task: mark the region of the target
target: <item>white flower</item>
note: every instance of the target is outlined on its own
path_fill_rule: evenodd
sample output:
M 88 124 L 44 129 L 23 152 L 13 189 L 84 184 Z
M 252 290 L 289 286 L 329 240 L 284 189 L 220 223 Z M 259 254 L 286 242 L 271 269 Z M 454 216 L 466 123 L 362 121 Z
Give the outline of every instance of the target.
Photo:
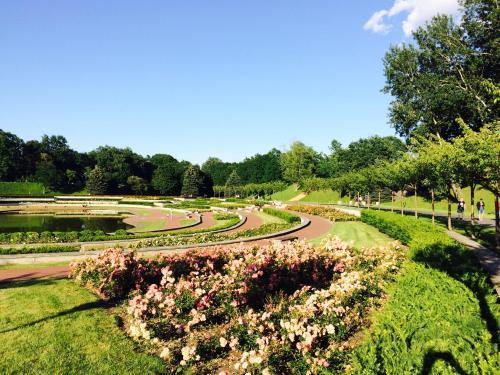
M 224 337 L 220 337 L 219 342 L 221 347 L 224 347 L 222 348 L 226 347 L 226 346 L 228 342 Z

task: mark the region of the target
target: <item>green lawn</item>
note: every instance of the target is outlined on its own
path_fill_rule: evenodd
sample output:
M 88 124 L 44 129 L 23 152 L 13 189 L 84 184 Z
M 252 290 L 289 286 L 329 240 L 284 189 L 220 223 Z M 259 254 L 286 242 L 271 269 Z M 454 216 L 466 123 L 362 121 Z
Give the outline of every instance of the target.
M 494 218 L 494 195 L 490 192 L 486 190 L 477 188 L 475 191 L 475 202 L 479 201 L 480 197 L 484 199 L 486 211 L 486 217 Z M 462 195 L 466 203 L 466 210 L 465 215 L 469 217 L 471 212 L 470 199 L 470 188 L 461 189 Z M 431 202 L 419 196 L 417 198 L 417 208 L 419 209 L 432 210 L 432 206 Z M 447 200 L 442 200 L 435 203 L 435 208 L 437 212 L 443 213 L 447 212 Z M 413 196 L 408 196 L 404 201 L 406 209 L 415 209 L 415 200 Z M 395 209 L 399 209 L 401 203 L 399 200 L 393 204 Z M 456 214 L 457 205 L 456 203 L 452 203 L 452 212 Z M 387 202 L 380 205 L 383 207 L 390 207 L 392 202 Z M 477 217 L 477 207 L 474 207 L 475 213 Z
M 0 285 L 0 374 L 126 374 L 153 374 L 160 373 L 163 367 L 159 358 L 137 351 L 132 341 L 128 339 L 118 327 L 115 318 L 103 305 L 98 298 L 69 280 L 44 279 L 44 280 L 14 282 Z
M 341 201 L 340 195 L 337 191 L 329 190 L 321 190 L 312 192 L 305 197 L 300 200 L 302 202 L 306 202 L 324 204 L 337 204 L 340 199 Z
M 326 234 L 310 241 L 313 244 L 318 245 L 329 236 L 336 236 L 345 242 L 353 242 L 353 245 L 358 248 L 363 247 L 369 247 L 387 244 L 388 242 L 395 241 L 373 227 L 362 222 L 353 221 L 351 222 L 338 222 L 334 223 L 330 231 Z
M 0 265 L 0 270 L 20 269 L 37 268 L 41 268 L 53 266 L 58 266 L 69 265 L 69 262 L 65 262 L 63 261 L 61 262 L 54 262 L 40 263 L 18 264 L 14 264 Z
M 274 223 L 281 224 L 285 223 L 285 220 L 282 219 L 275 216 L 270 215 L 263 212 L 256 212 L 255 215 L 259 217 L 262 221 L 261 225 Z
M 282 191 L 275 193 L 270 197 L 274 200 L 281 201 L 283 202 L 288 201 L 303 192 L 299 190 L 297 184 L 292 184 L 294 185 L 291 185 L 286 189 Z

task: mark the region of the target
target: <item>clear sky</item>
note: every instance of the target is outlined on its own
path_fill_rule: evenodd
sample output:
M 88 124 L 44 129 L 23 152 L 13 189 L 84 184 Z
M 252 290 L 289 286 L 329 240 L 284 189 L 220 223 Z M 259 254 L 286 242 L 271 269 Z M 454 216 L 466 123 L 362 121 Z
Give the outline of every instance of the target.
M 44 134 L 65 135 L 71 147 L 79 151 L 89 151 L 100 145 L 127 146 L 144 155 L 168 153 L 179 159 L 200 163 L 212 155 L 227 161 L 237 161 L 254 154 L 266 152 L 272 148 L 285 149 L 295 140 L 300 140 L 320 151 L 326 151 L 333 137 L 346 145 L 352 140 L 373 135 L 393 135 L 394 131 L 387 123 L 387 109 L 390 98 L 380 92 L 384 82 L 382 58 L 390 45 L 409 41 L 408 32 L 438 12 L 457 12 L 456 0 L 360 0 L 354 1 L 326 0 L 128 1 L 15 0 L 0 2 L 0 128 L 26 139 L 38 139 Z

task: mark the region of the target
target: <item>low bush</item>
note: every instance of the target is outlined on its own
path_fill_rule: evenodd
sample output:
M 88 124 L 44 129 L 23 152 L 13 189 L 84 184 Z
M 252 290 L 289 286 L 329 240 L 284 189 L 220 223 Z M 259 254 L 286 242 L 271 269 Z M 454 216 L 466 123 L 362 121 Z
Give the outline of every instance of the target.
M 269 215 L 271 215 L 279 218 L 284 220 L 286 222 L 291 224 L 300 222 L 302 220 L 298 216 L 288 212 L 281 210 L 270 208 L 268 207 L 263 209 L 263 212 Z
M 45 246 L 25 246 L 21 248 L 0 248 L 0 255 L 28 254 L 47 253 L 72 252 L 81 250 L 79 246 L 63 245 L 47 245 Z
M 365 322 L 367 312 L 377 304 L 387 282 L 393 278 L 404 256 L 398 245 L 357 251 L 335 240 L 324 244 L 321 250 L 303 242 L 283 243 L 277 242 L 264 246 L 245 246 L 219 247 L 159 258 L 153 261 L 156 277 L 160 268 L 160 280 L 147 286 L 135 279 L 135 269 L 140 262 L 132 255 L 110 250 L 98 260 L 89 260 L 74 264 L 72 275 L 79 281 L 103 297 L 123 295 L 125 290 L 131 290 L 127 311 L 123 314 L 128 333 L 133 339 L 158 353 L 165 361 L 166 373 L 265 373 L 316 373 L 337 372 L 345 369 L 350 339 Z
M 215 213 L 214 212 L 213 217 L 215 220 L 229 220 L 238 219 L 239 221 L 239 216 L 235 214 L 231 213 Z
M 319 206 L 301 205 L 293 205 L 288 207 L 290 210 L 308 214 L 315 215 L 326 218 L 331 221 L 354 221 L 359 219 L 356 216 L 348 214 L 344 212 L 334 208 L 330 207 Z
M 483 270 L 472 252 L 447 236 L 443 229 L 425 220 L 383 212 L 363 211 L 361 218 L 364 222 L 373 225 L 383 232 L 409 245 L 411 259 L 404 267 L 389 295 L 388 302 L 375 321 L 373 328 L 366 336 L 366 340 L 355 352 L 353 358 L 353 373 L 494 373 L 500 364 L 498 353 L 498 327 L 500 319 L 500 312 L 496 294 L 489 281 L 488 274 Z

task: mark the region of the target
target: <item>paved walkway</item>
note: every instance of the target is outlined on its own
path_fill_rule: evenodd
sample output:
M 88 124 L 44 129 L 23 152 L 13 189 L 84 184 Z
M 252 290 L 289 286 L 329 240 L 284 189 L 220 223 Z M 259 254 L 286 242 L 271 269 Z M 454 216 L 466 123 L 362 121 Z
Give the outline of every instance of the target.
M 66 277 L 69 271 L 69 266 L 48 266 L 50 267 L 4 270 L 0 270 L 0 283 L 4 282 L 49 277 Z M 300 215 L 306 217 L 311 220 L 311 224 L 305 228 L 291 234 L 273 239 L 287 239 L 291 237 L 297 237 L 306 240 L 316 238 L 321 236 L 329 231 L 332 225 L 330 221 L 318 216 L 311 215 L 300 213 Z M 243 226 L 229 232 L 238 231 L 244 229 L 255 228 L 262 224 L 262 220 L 256 214 L 244 212 L 247 217 L 247 221 Z M 270 240 L 262 240 L 262 242 L 267 242 Z M 188 249 L 182 251 L 188 251 Z
M 500 258 L 494 251 L 487 248 L 467 237 L 456 232 L 447 230 L 447 233 L 450 237 L 461 243 L 474 252 L 483 268 L 489 272 L 491 280 L 498 295 L 500 296 Z

